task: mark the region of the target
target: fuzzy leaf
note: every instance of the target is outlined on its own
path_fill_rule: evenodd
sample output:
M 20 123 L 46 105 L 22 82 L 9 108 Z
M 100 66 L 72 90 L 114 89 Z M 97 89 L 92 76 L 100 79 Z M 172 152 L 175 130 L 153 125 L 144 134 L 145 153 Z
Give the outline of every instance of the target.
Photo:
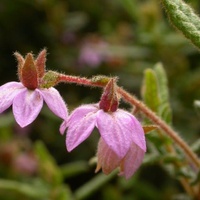
M 200 18 L 195 13 L 192 8 L 183 1 L 181 0 L 162 0 L 163 5 L 173 25 L 184 34 L 184 36 L 190 40 L 196 47 L 200 48 Z
M 156 75 L 158 86 L 160 101 L 160 105 L 158 111 L 158 115 L 165 121 L 170 124 L 172 121 L 172 111 L 169 102 L 169 98 L 168 83 L 166 74 L 164 69 L 161 63 L 157 63 L 159 64 L 156 64 L 154 70 Z
M 146 69 L 145 71 L 145 75 L 144 80 L 142 93 L 145 104 L 155 112 L 159 111 L 158 110 L 158 106 L 160 105 L 160 99 L 158 95 L 158 87 L 157 80 L 155 72 L 151 69 Z

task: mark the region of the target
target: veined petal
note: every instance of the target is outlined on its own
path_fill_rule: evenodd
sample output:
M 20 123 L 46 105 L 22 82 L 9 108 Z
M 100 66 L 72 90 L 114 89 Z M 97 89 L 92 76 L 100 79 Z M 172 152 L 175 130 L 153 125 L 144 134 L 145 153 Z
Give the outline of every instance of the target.
M 127 152 L 130 147 L 131 141 L 132 143 L 130 135 L 131 135 L 133 131 L 131 126 L 130 125 L 132 121 L 132 119 L 128 116 L 122 112 L 121 113 L 118 109 L 117 111 L 112 113 L 104 112 L 103 110 L 99 110 L 97 116 L 97 126 L 102 137 L 111 149 L 121 158 L 125 156 Z
M 10 82 L 5 84 L 0 87 L 0 113 L 1 113 L 11 106 L 13 102 L 14 97 L 24 88 L 25 88 L 21 83 L 17 82 Z
M 97 104 L 88 104 L 80 106 L 73 111 L 69 117 L 68 120 L 67 126 L 72 126 L 73 123 L 76 123 L 86 116 L 88 113 L 92 112 L 96 112 L 98 111 L 98 107 Z
M 65 131 L 68 126 L 73 126 L 73 123 L 77 123 L 75 122 L 78 121 L 82 119 L 87 113 L 92 112 L 97 110 L 97 108 L 95 104 L 94 105 L 92 104 L 87 104 L 89 105 L 84 105 L 80 106 L 73 111 L 69 117 L 67 121 L 66 120 L 61 124 L 60 129 L 59 128 L 61 134 L 64 134 Z
M 78 108 L 74 110 L 74 111 L 69 118 L 68 125 L 68 127 L 66 141 L 67 150 L 70 152 L 82 142 L 89 137 L 96 124 L 96 109 L 92 108 L 92 112 L 91 109 L 86 109 L 89 107 L 85 106 L 82 106 Z
M 41 89 L 39 90 L 44 100 L 49 108 L 54 114 L 63 119 L 66 120 L 68 116 L 68 113 L 66 105 L 64 101 L 59 93 L 55 88 L 51 87 L 52 88 L 45 89 Z
M 38 115 L 43 105 L 43 99 L 38 90 L 37 89 L 33 91 L 26 89 L 25 89 L 21 92 L 14 98 L 13 103 L 13 110 L 14 116 L 18 124 L 22 127 L 24 127 L 28 125 L 34 121 Z
M 134 143 L 133 143 L 130 148 L 127 154 L 123 160 L 120 167 L 121 167 L 121 171 L 119 175 L 124 176 L 125 176 L 126 179 L 128 179 L 132 176 L 142 163 L 144 157 L 145 151 L 140 148 Z
M 132 120 L 132 123 L 130 125 L 132 130 L 131 133 L 130 137 L 134 143 L 138 145 L 142 150 L 146 152 L 146 143 L 144 131 L 139 121 L 134 116 L 129 113 L 125 111 L 122 111 L 127 114 L 128 117 L 129 115 Z
M 120 165 L 120 160 L 121 160 L 113 150 L 109 148 L 109 147 L 105 141 L 101 138 L 100 139 L 98 145 L 97 156 L 98 160 L 97 167 L 95 171 L 96 172 L 100 170 L 101 167 L 102 169 L 102 170 L 105 174 L 109 174 L 110 173 L 116 168 Z

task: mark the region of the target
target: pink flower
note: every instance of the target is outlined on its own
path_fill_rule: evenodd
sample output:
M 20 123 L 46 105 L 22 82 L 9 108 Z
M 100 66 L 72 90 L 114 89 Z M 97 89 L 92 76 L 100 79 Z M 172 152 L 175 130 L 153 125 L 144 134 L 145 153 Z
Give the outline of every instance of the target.
M 102 109 L 99 108 L 98 104 L 89 104 L 87 105 L 83 105 L 74 110 L 70 116 L 67 122 L 63 122 L 60 128 L 61 133 L 63 134 L 65 129 L 68 127 L 66 139 L 66 146 L 68 151 L 70 152 L 86 139 L 87 139 L 95 127 L 98 127 L 101 137 L 98 147 L 97 158 L 98 156 L 97 172 L 101 167 L 105 174 L 108 174 L 117 167 L 120 166 L 120 174 L 126 177 L 127 179 L 131 177 L 141 164 L 144 157 L 144 153 L 146 152 L 146 144 L 143 129 L 139 122 L 134 116 L 127 112 L 121 109 L 118 109 L 114 112 L 106 112 Z
M 63 119 L 67 119 L 67 109 L 65 104 L 62 98 L 59 93 L 56 89 L 52 87 L 47 89 L 43 89 L 37 88 L 34 90 L 30 90 L 25 87 L 22 83 L 18 82 L 10 82 L 5 84 L 0 87 L 0 114 L 12 105 L 13 107 L 13 112 L 15 119 L 20 126 L 23 127 L 27 126 L 35 120 L 41 110 L 43 105 L 43 101 L 45 101 L 50 110 L 59 117 Z
M 45 74 L 45 70 L 46 52 L 44 49 L 38 56 L 36 60 L 34 60 L 32 54 L 27 54 L 25 60 L 21 55 L 17 53 L 15 54 L 17 58 L 18 62 L 18 70 L 19 78 L 21 82 L 10 82 L 5 84 L 0 87 L 0 113 L 4 112 L 8 108 L 12 105 L 13 107 L 13 113 L 15 118 L 17 122 L 21 127 L 25 127 L 34 121 L 38 115 L 43 105 L 43 101 L 45 101 L 50 110 L 59 117 L 66 120 L 68 113 L 65 103 L 59 93 L 55 88 L 51 87 L 47 88 L 41 87 L 42 80 Z

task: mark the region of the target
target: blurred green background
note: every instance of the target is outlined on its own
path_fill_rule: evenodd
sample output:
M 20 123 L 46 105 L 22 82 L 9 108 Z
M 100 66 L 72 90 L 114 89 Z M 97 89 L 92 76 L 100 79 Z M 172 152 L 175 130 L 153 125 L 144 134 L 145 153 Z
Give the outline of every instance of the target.
M 119 84 L 130 92 L 141 98 L 141 89 L 143 81 L 144 69 L 153 68 L 156 63 L 161 62 L 165 68 L 168 78 L 171 105 L 173 112 L 173 126 L 190 145 L 198 139 L 200 131 L 199 114 L 194 105 L 194 100 L 200 99 L 200 66 L 199 51 L 173 27 L 167 18 L 159 0 L 33 0 L 0 0 L 0 85 L 12 81 L 17 81 L 17 64 L 13 54 L 16 50 L 23 55 L 32 51 L 36 56 L 45 46 L 48 50 L 47 61 L 47 69 L 65 73 L 71 75 L 77 75 L 89 77 L 100 74 L 119 77 Z M 11 109 L 0 115 L 0 177 L 6 180 L 18 181 L 22 184 L 27 184 L 32 187 L 20 190 L 14 182 L 13 190 L 8 190 L 0 180 L 0 199 L 72 199 L 75 193 L 75 199 L 80 199 L 85 196 L 81 192 L 87 189 L 81 187 L 97 176 L 94 173 L 95 166 L 87 163 L 95 154 L 99 136 L 97 131 L 86 141 L 71 153 L 67 152 L 65 146 L 65 136 L 59 135 L 59 127 L 61 120 L 54 116 L 45 106 L 38 118 L 28 127 L 21 129 L 14 120 Z M 113 175 L 97 187 L 91 195 L 84 198 L 89 199 L 129 200 L 172 199 L 180 199 L 183 190 L 179 183 L 157 162 L 150 165 L 143 165 L 137 173 L 128 181 Z M 61 84 L 56 87 L 66 101 L 70 111 L 81 104 L 98 102 L 102 91 L 97 88 L 90 88 L 73 85 Z M 197 12 L 200 12 L 200 2 L 196 0 L 186 0 Z M 126 104 L 122 103 L 122 107 L 129 108 Z M 1 183 L 5 188 L 1 190 Z

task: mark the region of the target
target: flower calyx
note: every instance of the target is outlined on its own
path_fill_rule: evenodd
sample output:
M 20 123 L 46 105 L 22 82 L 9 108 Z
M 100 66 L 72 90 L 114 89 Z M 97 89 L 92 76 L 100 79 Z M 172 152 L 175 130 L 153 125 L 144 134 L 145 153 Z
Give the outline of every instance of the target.
M 28 53 L 24 58 L 17 52 L 14 53 L 15 56 L 18 62 L 18 75 L 19 79 L 25 87 L 31 90 L 35 90 L 37 88 L 49 88 L 55 86 L 58 82 L 59 74 L 55 72 L 51 71 L 46 71 L 46 56 L 47 52 L 44 48 L 38 55 L 36 59 L 34 59 L 34 57 L 32 53 Z
M 91 80 L 92 83 L 100 84 L 101 85 L 105 85 L 110 81 L 110 77 L 104 76 L 105 75 L 100 75 L 98 76 L 93 76 Z
M 59 73 L 58 73 L 50 70 L 46 72 L 42 79 L 40 86 L 42 88 L 49 88 L 55 86 L 57 83 L 58 85 L 59 79 Z
M 102 109 L 106 112 L 114 112 L 118 109 L 119 101 L 119 100 L 116 89 L 117 85 L 116 84 L 116 80 L 115 78 L 111 78 L 110 80 L 105 87 L 105 88 L 101 97 L 101 99 L 99 105 L 100 109 Z
M 15 52 L 14 54 L 18 62 L 18 76 L 23 85 L 27 88 L 31 90 L 33 90 L 39 87 L 40 81 L 44 75 L 45 71 L 46 53 L 46 48 L 39 53 L 39 54 L 35 60 L 34 57 L 32 53 L 28 53 L 24 59 L 18 52 Z

